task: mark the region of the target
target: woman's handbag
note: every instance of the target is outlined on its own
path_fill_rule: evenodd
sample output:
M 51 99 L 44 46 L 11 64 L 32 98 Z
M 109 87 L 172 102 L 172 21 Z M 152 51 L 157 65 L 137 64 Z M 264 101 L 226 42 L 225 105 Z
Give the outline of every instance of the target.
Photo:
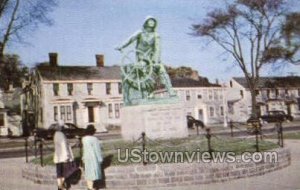
M 78 166 L 75 161 L 69 161 L 71 162 L 66 162 L 64 165 L 64 176 L 67 181 L 71 184 L 75 184 L 80 180 L 81 176 L 81 171 L 79 167 Z

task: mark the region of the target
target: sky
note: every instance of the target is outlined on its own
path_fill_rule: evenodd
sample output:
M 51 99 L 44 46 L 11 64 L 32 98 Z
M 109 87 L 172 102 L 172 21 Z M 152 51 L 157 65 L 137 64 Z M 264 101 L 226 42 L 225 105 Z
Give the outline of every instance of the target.
M 53 26 L 41 26 L 35 31 L 25 35 L 25 39 L 26 43 L 20 44 L 11 44 L 8 49 L 8 53 L 13 53 L 18 54 L 25 65 L 32 66 L 37 63 L 48 61 L 48 52 L 56 52 L 59 54 L 58 59 L 60 65 L 96 65 L 95 54 L 104 54 L 105 58 L 105 65 L 121 65 L 122 54 L 114 49 L 121 44 L 131 35 L 142 27 L 145 18 L 150 15 L 158 19 L 158 30 L 161 40 L 162 62 L 167 65 L 175 67 L 184 66 L 191 67 L 199 72 L 200 76 L 208 77 L 213 82 L 217 79 L 224 82 L 235 76 L 244 76 L 239 68 L 233 66 L 233 63 L 229 56 L 224 55 L 223 50 L 217 46 L 212 44 L 207 44 L 207 41 L 190 35 L 191 31 L 191 25 L 202 21 L 208 11 L 222 4 L 220 0 L 109 0 L 61 0 L 58 5 L 50 15 L 54 22 Z M 300 75 L 300 66 L 294 66 L 290 65 L 282 68 L 275 72 L 269 68 L 263 70 L 263 75 L 280 75 L 285 76 L 291 73 Z

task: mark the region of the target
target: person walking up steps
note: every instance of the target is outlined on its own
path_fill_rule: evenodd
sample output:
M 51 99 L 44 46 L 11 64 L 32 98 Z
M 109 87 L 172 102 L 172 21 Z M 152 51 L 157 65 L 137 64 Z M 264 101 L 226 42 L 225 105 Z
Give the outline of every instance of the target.
M 95 134 L 96 130 L 94 126 L 89 124 L 86 130 L 86 135 L 82 138 L 83 150 L 83 158 L 85 178 L 87 182 L 88 189 L 91 190 L 95 190 L 94 183 L 97 179 L 98 180 L 102 179 L 101 166 L 101 164 L 103 160 L 101 152 L 100 142 L 97 138 L 93 136 Z
M 53 140 L 54 144 L 54 148 L 55 148 L 54 152 L 54 156 L 53 160 L 56 165 L 57 179 L 58 186 L 58 190 L 63 190 L 67 188 L 64 185 L 65 179 L 65 175 L 64 166 L 68 161 L 72 161 L 74 159 L 72 151 L 69 145 L 68 144 L 67 139 L 63 132 L 62 131 L 64 125 L 63 121 L 59 121 L 57 126 L 56 129 Z

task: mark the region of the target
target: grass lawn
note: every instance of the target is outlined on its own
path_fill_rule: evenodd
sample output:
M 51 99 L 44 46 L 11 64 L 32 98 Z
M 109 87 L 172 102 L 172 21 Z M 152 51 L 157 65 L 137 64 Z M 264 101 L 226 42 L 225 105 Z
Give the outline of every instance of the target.
M 201 153 L 209 151 L 205 137 L 199 137 L 193 137 L 181 139 L 159 140 L 150 140 L 146 141 L 146 150 L 149 152 L 186 152 L 191 153 L 196 151 Z M 142 150 L 142 145 L 140 142 L 136 143 L 120 140 L 118 140 L 109 142 L 107 141 L 102 144 L 103 153 L 105 160 L 109 159 L 109 165 L 124 165 L 133 164 L 130 160 L 124 163 L 118 161 L 118 148 L 120 153 L 122 159 L 123 158 L 127 148 L 130 152 L 130 150 L 135 149 L 138 151 Z M 234 152 L 238 155 L 245 151 L 250 152 L 255 152 L 255 141 L 252 139 L 244 139 L 232 138 L 229 137 L 225 138 L 212 138 L 211 144 L 213 151 L 224 152 Z M 267 141 L 259 141 L 260 151 L 264 151 L 276 148 L 279 146 L 274 143 Z M 44 165 L 54 165 L 53 161 L 53 154 L 44 156 Z M 79 159 L 79 148 L 73 148 L 73 152 L 75 157 Z M 31 161 L 39 165 L 39 158 L 38 158 Z M 134 158 L 131 154 L 128 158 Z M 186 157 L 184 157 L 184 161 L 188 161 Z
M 283 132 L 283 138 L 286 139 L 300 139 L 300 132 L 285 132 L 287 133 Z M 278 138 L 277 133 L 276 135 L 271 135 L 267 137 L 269 138 L 276 139 Z
M 0 149 L 5 148 L 24 148 L 25 146 L 25 140 L 23 141 L 18 141 L 10 140 L 12 141 L 0 143 Z M 54 143 L 50 141 L 45 141 L 47 142 L 43 142 L 47 145 L 50 145 Z M 33 141 L 29 141 L 28 144 L 28 146 L 33 146 L 34 142 L 33 144 Z

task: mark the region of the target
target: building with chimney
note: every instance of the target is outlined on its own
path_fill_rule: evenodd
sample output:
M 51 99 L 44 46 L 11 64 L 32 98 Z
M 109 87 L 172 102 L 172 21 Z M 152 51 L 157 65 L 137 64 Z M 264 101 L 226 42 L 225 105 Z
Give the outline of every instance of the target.
M 96 55 L 96 62 L 95 66 L 65 66 L 58 64 L 58 53 L 49 53 L 49 64 L 43 64 L 36 66 L 29 81 L 24 86 L 24 94 L 22 98 L 22 113 L 28 121 L 25 125 L 30 128 L 38 127 L 47 128 L 52 124 L 62 120 L 66 123 L 73 123 L 79 127 L 85 128 L 89 124 L 95 125 L 97 131 L 104 131 L 106 126 L 111 125 L 120 125 L 120 109 L 122 106 L 122 90 L 121 83 L 120 68 L 116 66 L 104 66 L 104 55 Z M 33 127 L 31 123 L 36 123 Z
M 286 77 L 261 77 L 257 85 L 256 94 L 257 109 L 260 115 L 264 115 L 268 111 L 277 110 L 284 111 L 285 113 L 294 117 L 294 119 L 300 119 L 300 76 L 288 76 Z M 227 85 L 227 94 L 226 94 L 228 101 L 228 115 L 229 119 L 233 121 L 244 122 L 250 117 L 252 108 L 251 101 L 251 96 L 248 85 L 245 78 L 241 77 L 233 77 Z

